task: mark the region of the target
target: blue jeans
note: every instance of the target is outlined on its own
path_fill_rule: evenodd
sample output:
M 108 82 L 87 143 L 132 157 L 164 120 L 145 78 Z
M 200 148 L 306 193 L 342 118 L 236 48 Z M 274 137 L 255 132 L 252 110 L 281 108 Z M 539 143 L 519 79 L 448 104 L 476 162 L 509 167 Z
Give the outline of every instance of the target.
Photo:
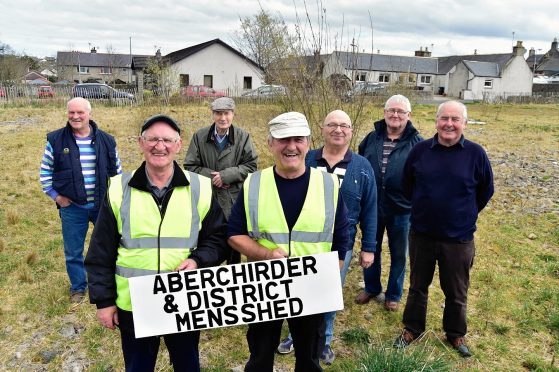
M 333 312 L 325 313 L 324 318 L 325 324 L 325 346 L 330 345 L 333 337 L 334 326 L 334 322 L 336 315 L 336 311 L 331 311 Z M 344 286 L 345 280 L 352 258 L 352 251 L 347 251 L 343 266 L 340 272 L 342 288 Z
M 87 286 L 86 273 L 84 267 L 84 259 L 83 255 L 85 239 L 90 222 L 95 223 L 98 215 L 98 210 L 84 209 L 71 204 L 70 206 L 59 209 L 59 213 L 62 223 L 62 232 L 64 244 L 64 251 L 66 263 L 66 269 L 71 283 L 70 292 L 85 292 Z
M 410 214 L 384 216 L 379 213 L 378 217 L 376 241 L 376 251 L 373 265 L 369 268 L 363 270 L 365 286 L 365 291 L 372 295 L 377 295 L 383 291 L 381 280 L 381 257 L 384 232 L 386 229 L 391 260 L 389 276 L 385 296 L 385 301 L 400 301 L 402 296 L 406 265 L 406 260 L 408 249 L 408 237 L 410 225 Z

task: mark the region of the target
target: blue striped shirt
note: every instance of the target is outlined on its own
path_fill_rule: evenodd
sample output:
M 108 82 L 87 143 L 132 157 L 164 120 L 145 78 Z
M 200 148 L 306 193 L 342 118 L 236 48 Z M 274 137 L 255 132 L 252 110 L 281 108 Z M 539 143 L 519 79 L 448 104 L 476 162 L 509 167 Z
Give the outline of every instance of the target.
M 80 155 L 80 160 L 88 202 L 84 207 L 89 208 L 93 207 L 96 179 L 96 155 L 94 146 L 92 146 L 92 137 L 75 137 Z M 54 169 L 54 162 L 52 145 L 47 141 L 41 163 L 40 172 L 40 180 L 43 192 L 48 195 L 54 200 L 59 194 L 52 186 L 52 180 Z M 117 175 L 122 173 L 121 163 L 118 154 L 118 152 L 115 148 L 116 153 L 116 159 Z

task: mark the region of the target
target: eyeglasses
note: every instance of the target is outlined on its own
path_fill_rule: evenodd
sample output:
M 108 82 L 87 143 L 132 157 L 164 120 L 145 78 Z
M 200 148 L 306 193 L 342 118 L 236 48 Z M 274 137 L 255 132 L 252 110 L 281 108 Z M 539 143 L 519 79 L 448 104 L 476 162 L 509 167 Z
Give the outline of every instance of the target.
M 409 113 L 409 111 L 401 110 L 402 109 L 389 108 L 384 110 L 390 114 L 397 114 L 399 116 L 403 116 Z
M 342 130 L 348 130 L 352 129 L 352 126 L 349 124 L 344 123 L 340 124 L 333 123 L 329 123 L 325 125 L 330 129 L 335 129 L 339 127 Z
M 463 119 L 459 117 L 453 116 L 452 117 L 448 116 L 442 116 L 438 117 L 438 120 L 445 122 L 449 120 L 456 124 L 462 121 Z
M 151 146 L 156 146 L 161 140 L 166 147 L 170 147 L 180 139 L 177 137 L 173 138 L 167 137 L 160 137 L 142 136 L 142 138 L 147 144 Z

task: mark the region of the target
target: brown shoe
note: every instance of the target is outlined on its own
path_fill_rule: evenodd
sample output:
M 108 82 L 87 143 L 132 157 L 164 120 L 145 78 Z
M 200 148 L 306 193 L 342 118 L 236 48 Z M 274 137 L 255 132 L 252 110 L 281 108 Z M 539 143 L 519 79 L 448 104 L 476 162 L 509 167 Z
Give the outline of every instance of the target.
M 376 295 L 369 294 L 369 293 L 363 290 L 357 295 L 355 299 L 355 303 L 360 304 L 367 304 L 372 299 L 377 302 L 379 303 L 383 303 L 384 301 L 384 293 L 380 293 Z
M 83 301 L 85 298 L 85 292 L 72 292 L 70 296 L 70 302 L 76 304 L 83 302 Z
M 386 300 L 384 303 L 384 307 L 387 311 L 391 311 L 393 312 L 397 311 L 399 306 L 399 302 L 395 301 Z

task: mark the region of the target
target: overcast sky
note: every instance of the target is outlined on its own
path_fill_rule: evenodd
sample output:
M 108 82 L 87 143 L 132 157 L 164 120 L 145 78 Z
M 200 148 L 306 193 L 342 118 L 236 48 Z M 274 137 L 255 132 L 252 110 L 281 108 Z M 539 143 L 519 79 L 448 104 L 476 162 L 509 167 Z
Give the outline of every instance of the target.
M 280 16 L 290 25 L 300 24 L 306 32 L 311 32 L 306 16 L 308 12 L 314 32 L 323 35 L 328 42 L 322 45 L 322 51 L 347 50 L 353 38 L 360 51 L 410 56 L 420 47 L 427 47 L 437 56 L 460 54 L 473 54 L 476 49 L 478 54 L 511 52 L 513 41 L 522 40 L 526 49 L 534 47 L 539 54 L 548 51 L 554 38 L 559 36 L 559 0 L 540 0 L 536 2 L 525 0 L 326 0 L 321 3 L 313 0 L 303 0 L 226 0 L 152 0 L 118 1 L 92 0 L 82 1 L 60 0 L 0 0 L 0 42 L 9 45 L 18 53 L 41 57 L 55 56 L 57 51 L 79 50 L 85 52 L 96 46 L 99 52 L 106 52 L 110 46 L 115 53 L 129 53 L 130 37 L 133 54 L 153 54 L 159 47 L 164 55 L 183 48 L 217 38 L 233 46 L 232 37 L 240 25 L 239 18 L 255 15 L 261 6 L 275 16 Z M 328 30 L 320 33 L 318 20 L 323 15 Z

